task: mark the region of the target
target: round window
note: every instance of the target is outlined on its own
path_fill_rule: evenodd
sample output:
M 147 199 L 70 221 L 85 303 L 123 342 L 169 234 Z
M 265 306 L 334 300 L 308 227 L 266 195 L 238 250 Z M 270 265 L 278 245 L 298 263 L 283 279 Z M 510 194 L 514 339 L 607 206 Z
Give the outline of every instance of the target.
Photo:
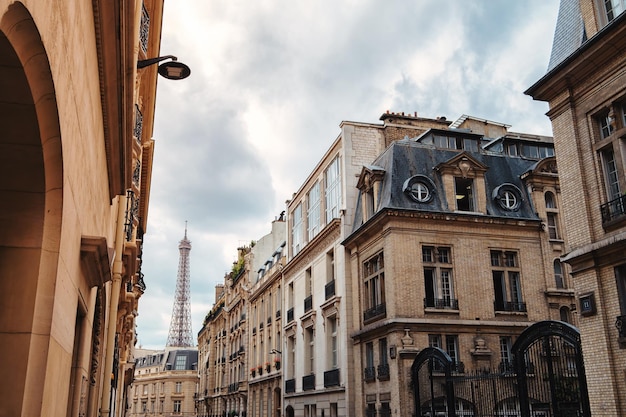
M 494 190 L 493 195 L 494 200 L 500 205 L 503 209 L 511 211 L 517 211 L 521 204 L 521 192 L 515 185 L 507 183 L 499 186 Z
M 406 180 L 403 186 L 403 191 L 412 199 L 417 202 L 422 203 L 426 203 L 432 200 L 434 191 L 434 187 L 431 181 L 427 177 L 420 175 L 409 178 Z

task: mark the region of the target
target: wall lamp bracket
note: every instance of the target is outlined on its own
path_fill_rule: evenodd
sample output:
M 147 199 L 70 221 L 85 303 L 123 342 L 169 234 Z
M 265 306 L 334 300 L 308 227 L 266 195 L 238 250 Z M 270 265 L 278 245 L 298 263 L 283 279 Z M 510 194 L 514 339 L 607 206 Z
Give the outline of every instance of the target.
M 180 80 L 188 77 L 191 72 L 190 68 L 185 64 L 178 61 L 176 56 L 170 55 L 159 57 L 143 60 L 139 60 L 137 63 L 137 69 L 141 69 L 158 63 L 167 59 L 171 59 L 171 61 L 159 65 L 158 69 L 158 73 L 165 78 L 175 80 Z

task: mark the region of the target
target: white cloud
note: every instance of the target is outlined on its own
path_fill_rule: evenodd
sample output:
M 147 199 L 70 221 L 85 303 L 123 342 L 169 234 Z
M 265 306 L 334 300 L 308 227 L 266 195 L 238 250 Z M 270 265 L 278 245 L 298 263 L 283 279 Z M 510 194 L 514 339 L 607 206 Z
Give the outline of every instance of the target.
M 464 113 L 513 125 L 511 130 L 550 135 L 545 103 L 535 103 L 522 92 L 543 75 L 547 67 L 559 0 L 529 0 L 524 2 L 467 0 L 442 3 L 437 0 L 375 2 L 371 0 L 297 2 L 222 0 L 189 0 L 165 5 L 161 55 L 173 54 L 192 68 L 192 75 L 184 81 L 159 80 L 154 137 L 156 144 L 148 227 L 142 264 L 148 289 L 140 301 L 139 336 L 142 346 L 160 348 L 166 343 L 178 265 L 178 241 L 183 237 L 185 220 L 189 221 L 189 237 L 192 242 L 191 261 L 192 315 L 194 332 L 198 332 L 214 296 L 214 284 L 221 283 L 236 256 L 236 247 L 265 235 L 278 214 L 338 134 L 341 120 L 376 122 L 384 110 L 416 112 L 425 117 L 445 116 L 452 120 Z

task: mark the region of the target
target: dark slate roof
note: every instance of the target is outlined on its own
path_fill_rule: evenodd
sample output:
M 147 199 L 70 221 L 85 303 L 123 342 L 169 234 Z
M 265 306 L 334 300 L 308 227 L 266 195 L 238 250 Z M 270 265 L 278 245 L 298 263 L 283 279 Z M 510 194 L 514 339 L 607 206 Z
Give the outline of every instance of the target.
M 557 20 L 548 70 L 549 71 L 555 67 L 579 48 L 586 40 L 586 34 L 583 20 L 579 4 L 579 0 L 561 0 Z
M 380 196 L 379 209 L 390 209 L 413 210 L 429 212 L 454 212 L 455 208 L 448 209 L 440 172 L 434 168 L 458 156 L 462 151 L 442 149 L 405 139 L 391 144 L 372 164 L 385 170 Z M 539 220 L 525 186 L 520 176 L 536 166 L 537 161 L 483 151 L 479 152 L 465 152 L 467 155 L 488 168 L 485 173 L 485 183 L 487 195 L 487 216 L 535 220 Z M 406 180 L 417 175 L 422 175 L 431 180 L 434 187 L 434 198 L 426 203 L 416 202 L 403 191 L 403 186 Z M 494 190 L 504 184 L 512 184 L 521 192 L 522 200 L 518 210 L 510 211 L 503 208 L 492 197 Z M 355 217 L 354 232 L 362 225 L 362 215 L 361 198 L 357 198 Z
M 169 354 L 165 366 L 165 370 L 176 370 L 177 357 L 185 357 L 185 370 L 192 370 L 197 369 L 198 355 L 198 350 L 173 350 L 169 352 Z

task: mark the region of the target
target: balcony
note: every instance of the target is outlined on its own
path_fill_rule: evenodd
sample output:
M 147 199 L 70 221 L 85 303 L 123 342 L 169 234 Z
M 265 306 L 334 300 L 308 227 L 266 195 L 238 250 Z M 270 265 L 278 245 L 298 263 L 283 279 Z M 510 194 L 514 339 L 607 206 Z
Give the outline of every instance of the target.
M 379 380 L 389 380 L 390 378 L 390 371 L 389 364 L 382 364 L 377 366 L 377 376 Z
M 335 280 L 332 280 L 325 285 L 325 300 L 327 300 L 334 296 L 335 294 Z
M 324 372 L 324 387 L 328 387 L 339 386 L 340 384 L 340 370 L 338 369 L 334 369 L 329 371 Z
M 458 310 L 458 300 L 451 298 L 436 299 L 434 298 L 424 298 L 424 307 L 426 308 L 445 309 L 449 309 Z
M 364 368 L 364 380 L 367 382 L 374 381 L 375 379 L 376 370 L 374 366 L 370 366 L 372 367 L 368 367 Z
M 626 194 L 621 196 L 600 206 L 603 227 L 620 220 L 626 219 Z
M 142 51 L 145 53 L 147 52 L 148 42 L 150 23 L 150 17 L 144 5 L 142 8 L 142 12 L 140 24 L 140 43 Z
M 495 311 L 518 312 L 527 312 L 526 302 L 515 302 L 507 301 L 501 302 L 495 301 L 494 304 Z
M 302 377 L 302 383 L 303 391 L 314 390 L 315 388 L 315 374 L 311 374 Z
M 386 315 L 386 305 L 387 304 L 383 303 L 372 308 L 365 310 L 363 314 L 363 318 L 365 322 L 375 319 L 383 317 Z
M 294 311 L 293 307 L 287 310 L 287 322 L 290 322 L 294 320 Z
M 304 311 L 305 313 L 311 310 L 312 308 L 312 295 L 310 295 L 304 299 Z
M 295 391 L 295 379 L 290 379 L 285 381 L 285 393 L 294 393 Z

